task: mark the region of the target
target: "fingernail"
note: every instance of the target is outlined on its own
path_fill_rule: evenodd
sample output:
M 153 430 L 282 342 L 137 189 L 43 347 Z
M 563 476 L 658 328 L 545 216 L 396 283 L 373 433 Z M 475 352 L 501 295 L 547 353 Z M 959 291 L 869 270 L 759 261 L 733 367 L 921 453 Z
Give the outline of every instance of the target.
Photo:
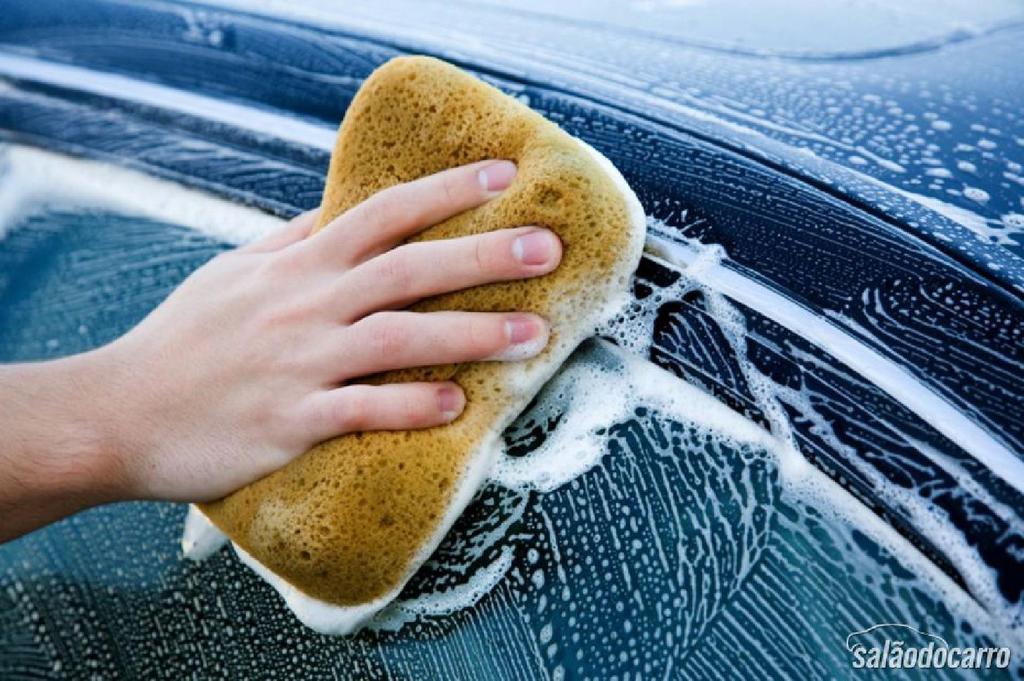
M 478 179 L 482 188 L 487 191 L 500 191 L 506 189 L 511 183 L 516 173 L 516 165 L 509 161 L 498 161 L 485 167 L 478 172 Z
M 521 263 L 525 265 L 543 265 L 550 261 L 555 251 L 555 236 L 546 230 L 538 230 L 530 232 L 515 239 L 512 248 L 514 257 Z
M 439 389 L 437 396 L 440 411 L 445 421 L 450 421 L 457 417 L 462 410 L 463 404 L 463 398 L 459 389 L 449 386 Z
M 507 347 L 489 358 L 490 360 L 503 361 L 517 361 L 527 359 L 535 356 L 541 352 L 547 344 L 549 334 L 547 324 L 539 318 L 529 315 L 514 315 L 507 318 L 505 322 L 507 337 L 510 343 Z
M 511 344 L 520 344 L 535 338 L 539 333 L 541 326 L 535 318 L 525 315 L 518 315 L 507 318 L 506 323 L 506 333 Z

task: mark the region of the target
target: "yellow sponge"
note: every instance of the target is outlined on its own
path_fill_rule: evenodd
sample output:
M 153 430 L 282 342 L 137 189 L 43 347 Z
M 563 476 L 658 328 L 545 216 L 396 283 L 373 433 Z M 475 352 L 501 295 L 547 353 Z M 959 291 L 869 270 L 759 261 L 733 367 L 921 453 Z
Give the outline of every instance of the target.
M 323 197 L 319 229 L 346 210 L 384 188 L 459 165 L 485 159 L 512 159 L 519 167 L 512 186 L 491 202 L 438 224 L 414 239 L 441 239 L 524 225 L 544 225 L 558 234 L 565 245 L 562 263 L 554 273 L 537 279 L 489 285 L 433 298 L 414 305 L 414 310 L 533 311 L 550 320 L 551 342 L 537 358 L 515 363 L 482 362 L 394 371 L 371 378 L 372 382 L 453 379 L 462 386 L 468 399 L 463 414 L 450 425 L 425 430 L 350 434 L 320 444 L 283 469 L 200 509 L 243 550 L 241 555 L 280 590 L 337 606 L 336 613 L 360 613 L 359 620 L 393 598 L 435 547 L 480 486 L 500 451 L 500 434 L 578 344 L 621 303 L 641 253 L 645 226 L 642 208 L 613 166 L 601 155 L 511 97 L 444 62 L 424 57 L 394 58 L 374 72 L 359 90 L 341 126 Z M 343 631 L 359 625 L 355 621 L 328 629 Z

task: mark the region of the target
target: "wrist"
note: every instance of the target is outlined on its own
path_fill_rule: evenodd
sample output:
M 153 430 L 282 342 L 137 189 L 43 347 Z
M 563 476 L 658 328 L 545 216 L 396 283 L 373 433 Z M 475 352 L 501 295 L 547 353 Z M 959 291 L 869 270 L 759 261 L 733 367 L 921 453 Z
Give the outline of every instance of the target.
M 129 497 L 116 444 L 117 425 L 105 416 L 109 412 L 102 408 L 104 395 L 100 394 L 102 355 L 87 354 L 53 361 L 0 366 L 0 431 L 4 436 L 0 444 L 0 518 L 0 541 L 4 541 L 91 506 Z
M 133 490 L 127 472 L 124 410 L 120 408 L 122 391 L 118 388 L 118 366 L 109 346 L 49 363 L 47 367 L 59 385 L 54 391 L 59 397 L 54 400 L 55 413 L 51 420 L 60 434 L 58 450 L 52 453 L 53 484 L 57 492 L 78 500 L 83 508 L 109 502 L 134 498 Z

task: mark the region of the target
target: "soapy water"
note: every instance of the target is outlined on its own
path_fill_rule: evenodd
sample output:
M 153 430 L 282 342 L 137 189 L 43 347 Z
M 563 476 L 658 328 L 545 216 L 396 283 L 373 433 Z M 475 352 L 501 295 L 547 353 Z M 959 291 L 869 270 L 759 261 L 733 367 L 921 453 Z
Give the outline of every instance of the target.
M 822 675 L 849 667 L 838 641 L 852 632 L 883 621 L 904 621 L 963 645 L 997 642 L 1021 651 L 1021 615 L 989 585 L 995 577 L 954 528 L 944 526 L 923 501 L 903 493 L 901 503 L 918 502 L 916 517 L 948 552 L 957 556 L 959 573 L 968 577 L 973 598 L 882 520 L 805 459 L 795 446 L 783 403 L 816 419 L 806 395 L 773 383 L 746 360 L 743 316 L 713 285 L 721 282 L 725 251 L 689 241 L 686 262 L 674 264 L 682 276 L 663 287 L 650 285 L 599 333 L 608 340 L 586 342 L 504 436 L 506 452 L 483 489 L 436 552 L 396 600 L 370 623 L 377 636 L 422 637 L 445 631 L 496 599 L 509 599 L 542 652 L 539 664 L 551 675 L 601 675 L 620 668 L 681 677 L 712 668 L 741 672 L 756 668 Z M 741 365 L 762 417 L 751 420 L 646 360 L 659 307 L 685 296 L 700 296 Z M 142 212 L 141 208 L 109 198 L 110 186 L 122 187 L 126 196 L 151 179 L 126 171 L 15 147 L 7 156 L 7 176 L 0 188 L 4 224 L 13 230 L 29 216 L 54 208 L 45 185 L 66 163 L 64 208 L 94 206 L 101 194 L 105 210 Z M 250 212 L 222 203 L 218 237 L 244 242 Z M 206 228 L 172 201 L 147 209 L 147 218 Z M 185 205 L 214 199 L 163 182 L 149 188 L 180 192 Z M 95 195 L 80 185 L 95 174 L 84 169 L 108 172 L 111 185 L 95 187 Z M 6 596 L 17 604 L 29 597 L 14 584 Z M 663 258 L 672 256 L 663 244 L 650 244 Z
M 367 624 L 371 628 L 390 629 L 427 616 L 450 613 L 473 605 L 500 580 L 510 565 L 506 534 L 513 523 L 521 520 L 530 492 L 550 493 L 598 466 L 609 451 L 609 433 L 638 412 L 651 410 L 747 453 L 755 451 L 774 468 L 791 504 L 831 518 L 838 533 L 856 523 L 868 525 L 856 529 L 897 555 L 913 548 L 860 507 L 800 454 L 783 404 L 794 408 L 826 432 L 830 427 L 816 412 L 807 395 L 774 383 L 745 360 L 745 329 L 742 315 L 719 293 L 702 283 L 712 270 L 721 270 L 725 250 L 687 239 L 683 277 L 663 289 L 630 300 L 626 307 L 598 332 L 631 354 L 603 342 L 588 342 L 547 385 L 533 405 L 506 433 L 506 455 L 499 460 L 482 495 L 494 511 L 488 522 L 498 529 L 482 533 L 478 524 L 459 524 L 404 595 Z M 649 353 L 659 307 L 695 291 L 700 292 L 738 358 L 770 433 L 737 415 L 713 399 L 649 363 L 636 359 Z M 875 471 L 865 471 L 890 500 L 911 511 L 917 525 L 953 556 L 979 601 L 997 610 L 1004 605 L 994 584 L 996 575 L 980 561 L 968 542 L 953 526 L 938 519 L 933 508 L 916 494 L 887 484 Z M 762 525 L 745 527 L 736 534 L 747 538 L 742 555 L 745 565 L 733 575 L 739 582 L 751 570 L 768 540 L 769 504 L 762 499 L 741 514 L 749 521 L 760 516 Z M 993 621 L 999 639 L 1020 642 L 1020 614 L 1010 607 Z M 943 582 L 933 565 L 921 578 L 950 598 L 964 598 L 959 589 Z M 664 226 L 652 220 L 650 249 L 669 256 L 673 247 L 657 239 Z M 942 460 L 943 455 L 931 449 L 931 455 Z M 957 476 L 970 485 L 969 475 Z M 735 489 L 735 499 L 745 496 Z

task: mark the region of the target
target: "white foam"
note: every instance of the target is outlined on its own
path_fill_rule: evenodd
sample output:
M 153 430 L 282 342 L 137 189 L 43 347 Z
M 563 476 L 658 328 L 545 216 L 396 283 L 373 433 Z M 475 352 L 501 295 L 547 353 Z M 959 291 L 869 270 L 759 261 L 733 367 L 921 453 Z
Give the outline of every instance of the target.
M 370 618 L 391 600 L 391 593 L 377 600 L 358 606 L 338 606 L 308 596 L 274 573 L 234 542 L 230 543 L 239 559 L 278 592 L 289 608 L 303 624 L 321 633 L 337 635 L 350 633 L 365 625 Z M 190 505 L 181 542 L 185 557 L 197 561 L 205 560 L 230 541 L 195 505 Z
M 720 264 L 712 264 L 691 275 L 709 288 L 749 307 L 815 344 L 890 395 L 1018 490 L 1024 492 L 1024 463 L 1002 443 L 899 364 L 882 355 L 826 318 L 815 314 L 775 291 Z M 649 238 L 649 244 L 663 257 L 684 267 L 700 255 L 700 250 L 692 244 L 677 242 L 655 236 Z
M 542 445 L 525 457 L 503 457 L 491 472 L 491 480 L 507 487 L 550 492 L 586 472 L 600 461 L 605 452 L 603 430 L 632 416 L 635 409 L 641 406 L 674 415 L 700 413 L 700 419 L 685 419 L 703 429 L 715 431 L 735 443 L 765 448 L 774 445 L 768 433 L 712 397 L 653 364 L 602 341 L 603 350 L 616 358 L 616 367 L 593 363 L 581 363 L 567 367 L 545 389 L 545 399 L 566 414 L 566 420 L 550 433 Z
M 857 173 L 859 178 L 920 205 L 969 230 L 982 242 L 1003 245 L 1012 245 L 1016 243 L 1010 236 L 1020 234 L 1020 230 L 1008 229 L 998 220 L 993 220 L 962 206 L 952 204 L 937 198 L 913 192 L 897 186 L 887 184 L 871 176 Z M 988 200 L 988 195 L 979 189 L 980 194 L 973 192 L 968 186 L 963 193 L 965 197 L 983 203 Z M 960 170 L 968 172 L 976 172 L 975 165 L 961 160 L 957 165 Z M 935 236 L 949 241 L 947 236 L 940 233 Z M 990 261 L 989 266 L 993 265 Z
M 397 631 L 407 624 L 424 617 L 437 617 L 450 615 L 473 606 L 496 586 L 505 576 L 513 562 L 513 553 L 511 547 L 505 546 L 490 564 L 474 572 L 472 577 L 465 583 L 449 590 L 432 592 L 419 597 L 406 600 L 395 600 L 382 610 L 367 624 L 369 628 L 386 631 Z
M 330 635 L 345 635 L 359 630 L 379 611 L 398 594 L 398 589 L 370 602 L 354 606 L 344 606 L 336 605 L 308 596 L 269 569 L 232 541 L 233 547 L 240 560 L 277 591 L 293 614 L 304 624 L 319 633 Z
M 85 208 L 107 210 L 187 227 L 231 244 L 241 244 L 257 239 L 279 228 L 285 221 L 255 209 L 244 207 L 202 191 L 186 188 L 177 183 L 152 177 L 140 172 L 108 163 L 82 159 L 22 145 L 3 145 L 2 153 L 3 172 L 0 176 L 0 238 L 20 219 L 45 208 Z
M 202 561 L 214 554 L 228 542 L 227 536 L 222 532 L 194 505 L 189 505 L 181 542 L 183 554 L 186 558 L 196 561 Z
M 592 467 L 601 456 L 593 447 L 578 447 L 591 429 L 614 422 L 620 415 L 623 402 L 619 400 L 607 400 L 609 392 L 604 392 L 600 387 L 607 384 L 608 373 L 594 366 L 561 373 L 549 389 L 569 397 L 573 410 L 586 415 L 586 423 L 577 423 L 573 429 L 560 429 L 539 449 L 521 460 L 503 456 L 490 473 L 491 479 L 508 487 L 521 487 L 547 491 L 556 488 Z M 632 235 L 637 238 L 646 233 L 646 215 L 637 197 L 621 174 L 611 161 L 586 142 L 576 139 L 613 182 L 627 202 Z M 622 276 L 633 273 L 613 273 L 606 303 L 592 321 L 591 330 L 608 323 L 628 307 L 631 297 Z M 617 279 L 622 283 L 616 287 Z
M 527 341 L 515 344 L 511 344 L 501 351 L 492 355 L 486 359 L 489 361 L 521 361 L 535 356 L 541 352 L 547 345 L 549 337 L 549 331 L 545 328 L 544 332 L 536 337 Z
M 240 561 L 251 569 L 283 598 L 287 606 L 303 624 L 323 634 L 336 635 L 348 634 L 366 625 L 372 617 L 391 601 L 396 593 L 390 593 L 379 599 L 357 606 L 339 606 L 308 596 L 273 572 L 234 542 L 230 543 Z M 222 532 L 194 505 L 190 505 L 181 542 L 185 557 L 195 561 L 204 561 L 229 542 L 228 537 Z M 403 613 L 413 613 L 417 610 L 414 606 L 406 608 L 398 607 L 384 626 L 398 627 Z
M 234 542 L 230 542 L 240 561 L 251 569 L 283 598 L 287 606 L 303 624 L 320 633 L 328 635 L 344 635 L 354 633 L 368 624 L 374 616 L 395 600 L 407 581 L 375 600 L 357 605 L 337 605 L 307 595 L 271 570 Z M 473 605 L 504 573 L 503 569 L 498 578 L 486 582 L 486 588 L 479 578 L 468 586 L 445 594 L 434 594 L 401 604 L 385 615 L 380 628 L 397 628 L 417 614 L 451 612 Z M 190 505 L 181 543 L 185 557 L 198 561 L 205 560 L 228 542 L 228 537 L 222 532 L 194 505 Z M 443 529 L 418 565 L 434 550 L 447 530 L 471 499 L 485 479 L 479 472 L 480 466 L 471 466 L 453 501 L 456 512 L 449 510 L 442 525 Z M 495 453 L 499 450 L 494 442 L 486 441 L 480 449 Z M 474 460 L 490 457 L 473 456 Z

